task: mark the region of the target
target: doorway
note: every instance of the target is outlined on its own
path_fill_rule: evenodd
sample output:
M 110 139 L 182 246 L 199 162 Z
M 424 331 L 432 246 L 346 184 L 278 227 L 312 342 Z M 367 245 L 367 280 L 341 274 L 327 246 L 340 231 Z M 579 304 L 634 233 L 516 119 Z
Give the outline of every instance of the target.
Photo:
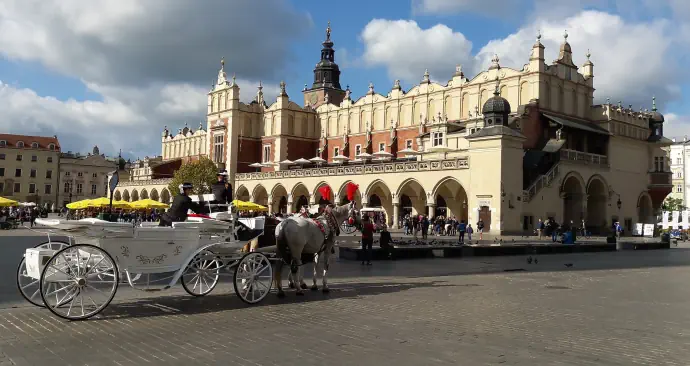
M 490 231 L 491 225 L 491 212 L 489 207 L 487 206 L 481 206 L 479 210 L 479 219 L 483 221 L 484 225 L 484 232 L 486 232 Z

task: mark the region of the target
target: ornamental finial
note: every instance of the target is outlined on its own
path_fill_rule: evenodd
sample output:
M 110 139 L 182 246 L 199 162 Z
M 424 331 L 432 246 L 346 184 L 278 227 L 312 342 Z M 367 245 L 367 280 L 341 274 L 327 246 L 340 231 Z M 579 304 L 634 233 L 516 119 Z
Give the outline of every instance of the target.
M 652 111 L 657 111 L 656 103 L 656 99 L 654 95 L 653 98 L 653 106 Z
M 586 57 L 589 62 L 591 56 L 590 49 L 588 49 L 587 52 Z
M 329 41 L 330 41 L 331 31 L 330 21 L 328 21 L 328 25 L 326 31 L 326 40 Z
M 566 29 L 564 32 L 564 42 L 567 42 L 568 37 L 568 33 Z

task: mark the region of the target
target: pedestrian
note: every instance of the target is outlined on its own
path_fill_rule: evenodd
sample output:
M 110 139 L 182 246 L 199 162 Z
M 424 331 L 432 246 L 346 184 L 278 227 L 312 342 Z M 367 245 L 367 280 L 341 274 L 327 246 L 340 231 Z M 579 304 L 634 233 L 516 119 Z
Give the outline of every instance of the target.
M 430 226 L 430 222 L 427 216 L 425 214 L 422 218 L 421 224 L 422 234 L 422 239 L 426 241 L 428 237 L 428 231 Z
M 468 237 L 468 244 L 471 244 L 473 229 L 471 225 L 472 224 L 468 224 L 466 231 L 466 233 Z
M 380 237 L 379 242 L 381 248 L 386 251 L 387 257 L 391 260 L 395 260 L 395 255 L 394 251 L 393 242 L 390 232 L 387 230 L 387 226 L 384 224 L 381 229 Z
M 371 223 L 368 215 L 365 215 L 362 219 L 362 223 L 361 230 L 362 236 L 361 240 L 362 246 L 362 265 L 366 264 L 371 265 L 372 248 L 373 242 L 374 225 Z
M 479 234 L 479 240 L 483 240 L 483 235 L 484 223 L 481 217 L 477 223 L 477 231 Z
M 544 233 L 544 227 L 545 227 L 544 223 L 540 217 L 537 224 L 537 231 L 538 239 L 541 241 Z
M 466 231 L 466 224 L 464 219 L 459 222 L 457 229 L 459 233 L 459 238 L 458 243 L 462 245 L 464 244 L 464 238 Z

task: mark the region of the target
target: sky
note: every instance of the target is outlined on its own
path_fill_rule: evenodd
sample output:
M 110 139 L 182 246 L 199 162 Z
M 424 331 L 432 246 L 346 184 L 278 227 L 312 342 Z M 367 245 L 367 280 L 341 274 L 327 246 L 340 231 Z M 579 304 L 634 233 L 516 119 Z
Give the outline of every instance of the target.
M 489 67 L 492 55 L 498 54 L 501 66 L 519 69 L 527 62 L 537 34 L 541 33 L 548 63 L 555 59 L 566 30 L 576 64 L 583 65 L 588 51 L 594 64 L 595 103 L 610 101 L 637 109 L 650 108 L 653 95 L 666 119 L 665 136 L 681 138 L 690 134 L 690 74 L 685 67 L 690 49 L 690 1 L 684 0 L 358 0 L 326 2 L 315 0 L 66 0 L 54 1 L 24 0 L 0 0 L 0 132 L 22 134 L 57 135 L 64 151 L 90 152 L 95 144 L 107 155 L 116 155 L 120 151 L 128 158 L 161 155 L 160 135 L 165 125 L 174 132 L 186 124 L 195 129 L 206 119 L 206 97 L 224 56 L 227 75 L 236 74 L 242 101 L 251 101 L 261 80 L 266 98 L 270 102 L 276 98 L 280 81 L 286 81 L 289 96 L 301 105 L 303 84 L 310 84 L 329 20 L 343 87 L 349 84 L 354 98 L 366 94 L 370 82 L 384 96 L 399 78 L 405 91 L 420 82 L 427 68 L 433 80 L 445 85 L 459 64 L 468 78 Z

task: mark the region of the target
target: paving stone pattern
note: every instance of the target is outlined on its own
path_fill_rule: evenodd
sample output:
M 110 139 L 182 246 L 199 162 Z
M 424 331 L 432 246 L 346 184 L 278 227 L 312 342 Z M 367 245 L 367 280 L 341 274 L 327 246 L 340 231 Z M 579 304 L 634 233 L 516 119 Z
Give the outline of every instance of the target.
M 334 263 L 331 295 L 310 291 L 301 299 L 292 292 L 282 301 L 271 295 L 260 305 L 246 306 L 231 292 L 232 284 L 225 282 L 206 298 L 191 298 L 179 288 L 156 294 L 142 293 L 121 287 L 113 304 L 97 319 L 69 323 L 55 317 L 49 311 L 28 306 L 0 309 L 0 366 L 16 365 L 398 365 L 690 365 L 690 266 L 690 249 L 673 249 L 664 251 L 578 254 L 541 256 L 539 265 L 528 265 L 523 257 L 443 259 L 375 263 L 372 268 L 349 262 Z

